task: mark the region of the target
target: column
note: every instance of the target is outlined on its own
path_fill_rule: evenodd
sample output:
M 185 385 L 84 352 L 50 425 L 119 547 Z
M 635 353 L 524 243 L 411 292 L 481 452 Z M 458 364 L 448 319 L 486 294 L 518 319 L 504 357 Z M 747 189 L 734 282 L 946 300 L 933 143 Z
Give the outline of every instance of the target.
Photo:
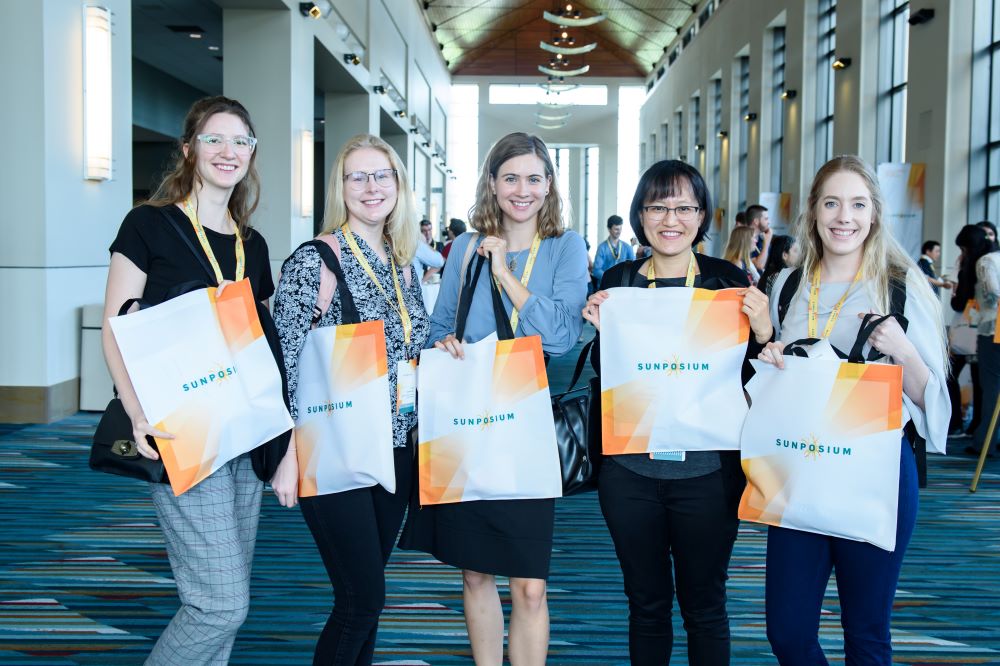
M 111 71 L 112 180 L 90 181 L 84 179 L 83 62 L 83 12 L 81 3 L 70 0 L 22 0 L 5 4 L 5 38 L 0 41 L 0 80 L 5 90 L 16 91 L 0 109 L 0 123 L 8 129 L 4 141 L 5 160 L 0 165 L 0 199 L 5 203 L 0 221 L 0 307 L 5 323 L 0 329 L 0 422 L 50 422 L 76 412 L 79 402 L 81 311 L 84 305 L 102 303 L 109 259 L 108 248 L 132 202 L 131 161 L 131 3 L 126 0 L 106 0 L 102 4 L 112 10 Z
M 313 129 L 315 77 L 314 72 L 314 34 L 307 22 L 313 20 L 290 10 L 223 9 L 224 63 L 224 94 L 240 101 L 249 109 L 259 139 L 257 165 L 262 185 L 261 200 L 251 224 L 267 239 L 273 272 L 277 273 L 283 260 L 300 244 L 313 236 L 313 216 L 303 216 L 300 201 L 302 132 Z

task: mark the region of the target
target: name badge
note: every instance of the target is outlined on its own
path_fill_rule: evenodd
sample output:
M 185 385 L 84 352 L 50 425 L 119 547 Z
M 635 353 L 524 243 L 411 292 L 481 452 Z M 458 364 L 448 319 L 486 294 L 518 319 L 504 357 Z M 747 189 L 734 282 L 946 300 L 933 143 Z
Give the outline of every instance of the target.
M 416 359 L 410 360 L 402 360 L 397 363 L 397 412 L 401 414 L 413 413 L 415 409 L 416 387 Z
M 661 460 L 681 462 L 685 461 L 686 455 L 686 451 L 668 451 L 664 452 L 656 452 L 650 453 L 650 459 L 655 460 Z

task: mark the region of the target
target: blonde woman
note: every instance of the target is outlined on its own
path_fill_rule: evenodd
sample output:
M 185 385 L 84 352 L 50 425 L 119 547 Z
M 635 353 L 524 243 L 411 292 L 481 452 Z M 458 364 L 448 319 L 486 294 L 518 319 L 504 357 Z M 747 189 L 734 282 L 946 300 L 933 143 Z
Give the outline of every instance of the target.
M 857 156 L 840 156 L 826 163 L 816 174 L 798 230 L 803 256 L 801 279 L 782 321 L 778 314 L 779 297 L 771 299 L 771 318 L 778 337 L 761 352 L 759 359 L 783 368 L 782 352 L 786 343 L 806 338 L 826 337 L 835 350 L 849 351 L 859 336 L 863 316 L 871 312 L 889 314 L 893 290 L 905 285 L 905 330 L 893 317 L 878 325 L 866 340 L 865 355 L 872 349 L 885 356 L 884 361 L 903 366 L 904 421 L 935 450 L 944 450 L 951 410 L 946 384 L 946 351 L 940 306 L 921 271 L 892 237 L 882 218 L 884 202 L 873 170 Z M 890 622 L 894 596 L 903 558 L 915 524 L 918 498 L 915 458 L 906 434 L 901 442 L 895 551 L 889 552 L 864 542 L 777 527 L 768 528 L 766 588 L 767 635 L 780 665 L 827 664 L 818 640 L 821 605 L 832 569 L 836 571 L 847 664 L 891 665 Z M 774 283 L 773 294 L 781 294 L 792 269 L 784 269 Z
M 393 548 L 409 498 L 414 454 L 407 435 L 417 422 L 416 410 L 401 409 L 391 397 L 397 395 L 397 365 L 417 358 L 428 337 L 429 324 L 423 303 L 419 280 L 411 264 L 418 240 L 417 219 L 405 170 L 396 152 L 383 140 L 370 134 L 352 137 L 339 153 L 330 177 L 322 235 L 333 234 L 341 248 L 340 261 L 346 283 L 362 321 L 384 321 L 390 388 L 385 405 L 392 410 L 396 489 L 393 495 L 379 485 L 300 499 L 301 510 L 317 544 L 334 590 L 334 607 L 319 638 L 313 663 L 327 665 L 372 664 L 379 618 L 385 601 L 384 569 Z M 312 323 L 320 284 L 321 255 L 311 246 L 299 248 L 285 263 L 275 299 L 275 320 L 279 330 L 288 378 L 288 393 L 295 417 L 299 354 Z M 318 327 L 342 324 L 343 309 L 337 292 L 330 306 L 317 320 Z M 294 442 L 288 455 L 294 460 Z
M 759 274 L 755 265 L 752 260 L 752 253 L 755 248 L 754 239 L 755 232 L 753 228 L 748 226 L 737 226 L 732 230 L 723 255 L 724 260 L 731 262 L 746 273 L 751 285 L 756 285 L 759 279 Z
M 523 133 L 513 133 L 497 141 L 483 164 L 470 221 L 477 234 L 463 234 L 456 239 L 442 279 L 441 290 L 433 313 L 429 342 L 457 358 L 463 358 L 462 345 L 454 331 L 460 288 L 460 269 L 471 242 L 476 254 L 489 260 L 490 272 L 501 288 L 504 308 L 513 321 L 515 336 L 540 335 L 544 352 L 555 357 L 573 349 L 582 329 L 581 310 L 586 299 L 588 282 L 588 254 L 582 237 L 564 227 L 557 181 L 547 148 L 540 138 Z M 404 535 L 402 547 L 422 550 L 463 571 L 465 617 L 476 665 L 499 666 L 503 660 L 504 619 L 495 576 L 509 576 L 512 605 L 509 636 L 510 663 L 526 666 L 545 664 L 549 633 L 546 587 L 553 537 L 554 499 L 476 501 L 424 507 Z M 465 331 L 465 342 L 477 342 L 497 330 L 487 275 L 476 283 Z

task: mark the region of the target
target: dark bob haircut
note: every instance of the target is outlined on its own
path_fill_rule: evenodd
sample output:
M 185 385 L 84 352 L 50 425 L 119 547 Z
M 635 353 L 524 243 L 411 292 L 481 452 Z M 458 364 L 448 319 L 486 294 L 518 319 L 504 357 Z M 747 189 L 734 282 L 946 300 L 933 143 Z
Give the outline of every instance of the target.
M 692 245 L 696 245 L 704 239 L 711 224 L 714 212 L 708 189 L 700 172 L 692 166 L 679 160 L 663 160 L 652 165 L 641 177 L 631 204 L 629 212 L 630 224 L 639 244 L 646 246 L 650 245 L 641 225 L 641 214 L 643 206 L 650 202 L 665 198 L 678 196 L 683 192 L 685 183 L 690 186 L 691 191 L 704 216 Z

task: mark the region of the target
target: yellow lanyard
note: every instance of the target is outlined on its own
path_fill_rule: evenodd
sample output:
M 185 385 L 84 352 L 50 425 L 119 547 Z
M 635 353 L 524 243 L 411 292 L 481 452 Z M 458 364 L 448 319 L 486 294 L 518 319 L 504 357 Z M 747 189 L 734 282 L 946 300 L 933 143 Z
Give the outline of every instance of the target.
M 531 246 L 526 266 L 520 279 L 522 286 L 527 287 L 533 268 L 541 242 L 540 236 L 536 232 Z M 519 313 L 516 307 L 512 307 L 512 312 L 510 320 L 511 324 L 511 330 L 516 333 L 519 317 Z M 497 279 L 493 278 L 498 288 L 502 291 L 502 287 Z
M 697 263 L 693 251 L 690 256 L 689 264 L 685 282 L 685 287 L 693 287 L 694 285 L 697 267 Z M 656 288 L 655 279 L 655 266 L 651 257 L 648 262 L 647 273 L 647 279 L 649 283 L 647 288 Z
M 817 338 L 820 281 L 821 273 L 818 265 L 813 273 L 808 304 L 808 337 Z M 823 331 L 822 338 L 829 338 L 841 310 L 851 290 L 861 277 L 861 269 L 859 269 L 851 283 L 840 299 L 833 308 Z
M 389 305 L 399 314 L 403 329 L 405 344 L 410 345 L 412 325 L 399 282 L 392 252 L 388 253 L 398 307 L 393 304 L 389 296 L 381 284 L 370 265 L 364 256 L 349 226 L 345 223 L 341 229 L 353 254 L 363 269 L 375 285 L 381 292 Z
M 224 279 L 220 266 L 209 243 L 203 227 L 198 218 L 197 213 L 189 197 L 184 200 L 183 209 L 194 228 L 197 237 L 206 255 L 215 274 L 217 283 L 221 284 Z M 245 256 L 243 242 L 238 229 L 234 223 L 235 237 L 236 269 L 235 282 L 243 279 L 245 272 Z
M 621 251 L 620 242 L 617 253 L 609 240 L 607 240 L 608 247 L 612 254 L 614 260 L 617 264 Z

